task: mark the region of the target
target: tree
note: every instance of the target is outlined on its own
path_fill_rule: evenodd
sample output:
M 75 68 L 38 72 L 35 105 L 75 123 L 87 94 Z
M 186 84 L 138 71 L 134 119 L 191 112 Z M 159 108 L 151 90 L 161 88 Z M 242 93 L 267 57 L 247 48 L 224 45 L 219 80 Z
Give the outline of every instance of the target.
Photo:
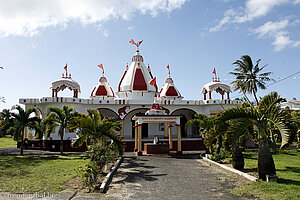
M 189 120 L 186 124 L 186 129 L 191 126 L 194 126 L 199 128 L 200 137 L 203 133 L 205 145 L 208 147 L 211 147 L 213 143 L 217 143 L 217 146 L 216 153 L 220 153 L 220 151 L 222 147 L 222 142 L 223 130 L 226 125 L 225 123 L 221 124 L 217 124 L 216 121 L 216 117 L 217 116 L 213 115 L 209 117 L 207 115 L 200 113 L 193 115 L 196 117 L 193 119 Z
M 78 129 L 79 138 L 77 140 L 74 144 L 74 146 L 81 146 L 85 141 L 86 143 L 89 139 L 91 143 L 96 144 L 106 144 L 106 138 L 108 138 L 112 140 L 114 144 L 116 144 L 117 147 L 119 151 L 119 154 L 122 155 L 124 150 L 123 149 L 123 144 L 119 135 L 116 134 L 116 129 L 120 129 L 121 127 L 121 123 L 114 118 L 103 118 L 102 120 L 98 110 L 89 110 L 91 109 L 87 110 L 88 114 L 86 116 L 85 114 L 81 114 L 81 116 L 77 117 L 71 124 L 70 128 L 74 130 L 74 129 Z
M 202 136 L 202 131 L 205 132 L 209 129 L 210 125 L 209 120 L 208 121 L 209 117 L 207 115 L 200 113 L 194 115 L 195 118 L 190 120 L 186 123 L 185 128 L 187 131 L 187 127 L 188 128 L 192 126 L 197 127 L 200 129 L 198 130 L 200 135 L 201 136 L 205 137 L 204 136 L 203 134 Z
M 293 118 L 296 128 L 297 132 L 297 138 L 298 142 L 297 147 L 300 148 L 300 110 L 295 110 L 291 112 L 291 114 Z
M 9 109 L 3 109 L 0 113 L 0 118 L 1 122 L 0 127 L 0 137 L 1 137 L 5 135 L 9 132 L 11 132 L 11 131 L 10 127 L 11 128 L 13 124 L 13 119 L 11 113 Z
M 259 102 L 256 95 L 258 88 L 262 89 L 266 89 L 266 81 L 270 81 L 271 80 L 268 76 L 272 73 L 271 72 L 261 73 L 261 72 L 267 65 L 262 66 L 264 67 L 259 67 L 259 62 L 260 64 L 261 59 L 257 60 L 255 66 L 253 65 L 251 57 L 247 55 L 241 56 L 241 60 L 236 60 L 233 64 L 237 66 L 238 67 L 233 70 L 235 71 L 228 74 L 232 74 L 236 76 L 236 80 L 232 82 L 234 90 L 234 91 L 241 90 L 248 93 L 253 94 L 257 104 L 259 103 Z
M 36 124 L 40 122 L 40 118 L 34 116 L 36 111 L 36 108 L 30 108 L 25 111 L 21 106 L 17 105 L 12 107 L 12 110 L 16 110 L 18 112 L 11 112 L 11 114 L 13 118 L 12 128 L 14 131 L 14 138 L 19 141 L 20 140 L 21 140 L 20 155 L 23 155 L 24 141 L 25 128 L 34 128 Z
M 99 177 L 103 172 L 104 166 L 116 159 L 118 155 L 123 155 L 123 144 L 120 136 L 116 133 L 116 129 L 121 129 L 121 123 L 114 118 L 103 118 L 102 120 L 98 110 L 87 110 L 88 114 L 82 114 L 75 119 L 71 124 L 71 129 L 77 129 L 77 134 L 80 136 L 74 144 L 74 146 L 81 146 L 85 141 L 88 146 L 87 156 L 90 158 L 90 162 L 87 163 L 86 166 L 79 168 L 79 172 L 83 181 L 84 185 L 89 187 L 89 191 L 99 190 L 100 186 Z M 106 138 L 110 138 L 113 142 L 109 144 Z
M 60 145 L 60 151 L 62 155 L 63 153 L 63 139 L 65 131 L 69 126 L 70 122 L 75 119 L 75 117 L 79 115 L 72 107 L 66 106 L 64 105 L 61 109 L 57 107 L 51 106 L 47 108 L 47 115 L 45 119 L 41 122 L 48 126 L 48 128 L 47 132 L 51 132 L 53 130 L 58 127 L 59 128 L 58 133 L 61 138 Z
M 219 118 L 221 121 L 235 120 L 234 123 L 230 123 L 228 134 L 237 135 L 241 133 L 250 128 L 253 128 L 254 132 L 253 134 L 256 136 L 259 143 L 258 158 L 258 172 L 259 178 L 265 180 L 267 175 L 276 175 L 276 171 L 274 162 L 269 146 L 271 134 L 270 130 L 274 127 L 280 132 L 282 140 L 281 143 L 281 148 L 283 148 L 289 144 L 291 144 L 295 130 L 293 126 L 292 119 L 290 113 L 285 110 L 282 110 L 278 104 L 284 101 L 276 92 L 271 92 L 271 93 L 262 98 L 256 108 L 252 107 L 244 107 L 240 106 L 232 108 L 225 110 Z

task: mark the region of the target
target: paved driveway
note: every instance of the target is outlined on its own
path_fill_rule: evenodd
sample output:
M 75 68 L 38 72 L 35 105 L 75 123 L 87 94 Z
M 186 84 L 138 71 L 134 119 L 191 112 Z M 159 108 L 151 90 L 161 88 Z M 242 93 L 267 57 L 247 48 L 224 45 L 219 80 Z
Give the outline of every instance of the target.
M 174 157 L 168 156 L 144 156 L 140 157 L 130 156 L 127 155 L 117 175 L 114 179 L 106 196 L 109 199 L 189 199 L 201 199 L 205 200 L 212 199 L 240 199 L 240 197 L 232 195 L 229 191 L 235 187 L 235 183 L 236 177 L 230 177 L 227 173 L 216 167 L 214 167 L 200 159 L 195 159 L 195 156 Z

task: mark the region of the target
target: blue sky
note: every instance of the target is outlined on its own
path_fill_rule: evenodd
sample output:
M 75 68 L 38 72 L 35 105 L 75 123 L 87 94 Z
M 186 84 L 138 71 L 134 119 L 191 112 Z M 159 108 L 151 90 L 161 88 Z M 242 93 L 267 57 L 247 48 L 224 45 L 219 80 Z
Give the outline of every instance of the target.
M 272 77 L 279 80 L 300 70 L 299 58 L 300 54 L 300 0 L 294 0 L 178 0 L 113 0 L 109 1 L 93 0 L 46 0 L 42 1 L 34 0 L 1 0 L 0 7 L 0 64 L 4 69 L 0 71 L 0 95 L 5 97 L 7 103 L 0 103 L 0 109 L 8 108 L 17 103 L 19 98 L 30 97 L 42 98 L 51 95 L 50 86 L 52 81 L 58 79 L 64 71 L 63 67 L 68 63 L 68 69 L 74 79 L 80 83 L 82 92 L 78 97 L 87 98 L 98 81 L 102 71 L 96 66 L 102 62 L 105 69 L 105 75 L 115 92 L 127 63 L 131 64 L 131 58 L 135 52 L 135 47 L 129 43 L 129 39 L 143 40 L 140 50 L 146 65 L 150 64 L 152 72 L 157 78 L 158 84 L 161 88 L 167 76 L 166 64 L 169 64 L 175 84 L 185 99 L 202 99 L 201 90 L 204 84 L 211 81 L 213 68 L 216 68 L 217 74 L 224 82 L 229 84 L 234 77 L 228 74 L 235 67 L 231 64 L 243 55 L 249 54 L 254 61 L 261 59 L 261 65 L 269 64 L 264 70 L 273 72 Z M 300 75 L 299 73 L 290 78 L 272 85 L 266 90 L 257 92 L 260 97 L 274 90 L 287 99 L 300 98 L 299 91 Z M 61 95 L 70 95 L 72 92 L 64 91 Z M 241 95 L 235 91 L 231 96 L 236 97 Z

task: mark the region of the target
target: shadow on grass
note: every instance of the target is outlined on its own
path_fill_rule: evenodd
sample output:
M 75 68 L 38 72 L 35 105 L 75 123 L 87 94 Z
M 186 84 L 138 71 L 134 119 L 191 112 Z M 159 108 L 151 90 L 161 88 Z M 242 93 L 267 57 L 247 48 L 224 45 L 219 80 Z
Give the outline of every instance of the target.
M 241 170 L 242 172 L 247 173 L 252 173 L 253 171 L 253 173 L 257 172 L 257 168 L 248 168 L 250 169 L 245 169 Z
M 300 185 L 300 181 L 298 181 L 287 179 L 279 178 L 278 181 L 279 184 L 292 185 Z
M 251 154 L 243 154 L 244 158 L 247 159 L 257 160 L 257 155 L 255 156 Z
M 284 169 L 277 169 L 277 171 L 291 171 L 296 173 L 300 173 L 300 167 L 288 167 L 288 166 Z

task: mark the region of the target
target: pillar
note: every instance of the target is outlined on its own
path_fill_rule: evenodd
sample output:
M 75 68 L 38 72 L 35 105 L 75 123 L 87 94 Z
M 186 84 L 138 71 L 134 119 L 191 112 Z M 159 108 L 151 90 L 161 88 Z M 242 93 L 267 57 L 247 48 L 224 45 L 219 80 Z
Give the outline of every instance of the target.
M 164 123 L 164 137 L 165 139 L 168 138 L 168 127 L 167 123 Z
M 173 146 L 172 135 L 172 126 L 173 128 L 172 123 L 170 123 L 169 127 L 168 125 L 169 131 L 169 145 L 170 151 L 173 151 L 174 150 Z
M 206 93 L 202 94 L 204 95 L 204 100 L 206 100 Z
M 28 139 L 29 139 L 29 128 L 27 127 L 25 127 L 25 131 L 24 135 L 23 140 Z
M 134 127 L 135 129 L 135 145 L 134 152 L 137 152 L 138 150 L 138 124 L 136 123 Z
M 229 92 L 227 92 L 227 99 L 230 99 Z
M 178 134 L 177 139 L 178 137 L 177 142 L 177 155 L 182 155 L 182 151 L 181 140 L 181 125 L 176 125 L 177 127 L 177 132 Z
M 120 121 L 121 125 L 120 134 L 121 138 L 124 138 L 124 119 L 121 119 Z
M 211 99 L 211 91 L 209 91 L 209 99 Z
M 222 98 L 223 101 L 224 98 L 224 94 L 221 94 Z
M 138 126 L 138 150 L 137 155 L 140 156 L 142 155 L 142 124 L 141 124 L 139 125 Z

